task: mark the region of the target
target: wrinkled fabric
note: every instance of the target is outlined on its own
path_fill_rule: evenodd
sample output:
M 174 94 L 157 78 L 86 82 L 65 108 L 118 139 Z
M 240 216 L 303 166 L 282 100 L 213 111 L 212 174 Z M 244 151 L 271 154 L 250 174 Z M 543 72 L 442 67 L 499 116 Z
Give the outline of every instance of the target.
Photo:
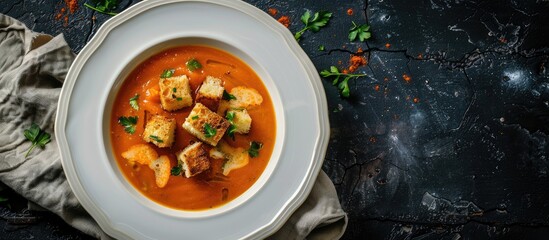
M 103 232 L 95 221 L 80 204 L 70 188 L 62 168 L 57 142 L 53 133 L 57 103 L 64 79 L 75 56 L 61 35 L 55 37 L 33 32 L 18 21 L 0 13 L 0 181 L 14 190 L 34 204 L 58 215 L 70 225 L 91 236 L 102 239 L 110 239 L 108 235 Z M 347 225 L 347 216 L 341 207 L 333 184 L 323 171 L 321 171 L 310 195 L 304 203 L 270 239 L 337 239 L 341 237 Z M 51 134 L 52 139 L 44 149 L 36 148 L 25 158 L 25 154 L 32 144 L 23 135 L 24 130 L 29 128 L 33 122 L 38 124 L 40 128 Z

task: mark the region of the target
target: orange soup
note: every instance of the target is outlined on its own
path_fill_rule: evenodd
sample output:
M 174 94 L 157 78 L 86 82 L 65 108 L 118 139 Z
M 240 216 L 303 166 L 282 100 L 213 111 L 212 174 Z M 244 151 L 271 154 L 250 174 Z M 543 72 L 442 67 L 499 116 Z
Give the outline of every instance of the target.
M 269 94 L 258 75 L 245 63 L 236 57 L 221 50 L 205 46 L 189 45 L 169 49 L 152 56 L 135 68 L 125 80 L 118 93 L 114 102 L 110 124 L 112 147 L 119 167 L 126 179 L 140 192 L 148 198 L 162 205 L 172 208 L 184 210 L 202 210 L 218 207 L 229 202 L 242 194 L 253 185 L 263 172 L 270 158 L 275 142 L 276 122 L 273 104 Z M 182 127 L 187 118 L 195 118 L 189 114 L 196 104 L 196 95 L 203 82 L 209 76 L 221 79 L 225 92 L 222 101 L 232 101 L 230 94 L 234 87 L 243 87 L 255 89 L 262 96 L 263 100 L 260 105 L 246 110 L 252 120 L 249 132 L 245 134 L 234 133 L 234 138 L 225 133 L 220 141 L 236 149 L 243 149 L 250 158 L 245 166 L 232 170 L 227 174 L 222 174 L 228 158 L 215 158 L 208 154 L 209 168 L 192 177 L 186 177 L 184 173 L 179 173 L 181 166 L 178 155 L 189 145 L 200 140 Z M 166 111 L 160 100 L 161 88 L 158 83 L 167 72 L 173 77 L 187 75 L 193 101 L 192 105 L 173 111 Z M 168 156 L 171 173 L 165 186 L 159 187 L 156 182 L 155 171 L 147 165 L 129 161 L 121 155 L 134 146 L 141 144 L 149 145 L 160 156 Z M 145 142 L 143 133 L 149 120 L 156 114 L 176 121 L 172 147 L 159 147 L 152 142 Z M 203 143 L 204 149 L 211 154 L 216 145 Z M 250 144 L 253 142 L 262 144 L 260 149 L 254 153 L 259 144 Z M 226 119 L 225 113 L 217 114 Z M 251 150 L 251 145 L 256 145 Z

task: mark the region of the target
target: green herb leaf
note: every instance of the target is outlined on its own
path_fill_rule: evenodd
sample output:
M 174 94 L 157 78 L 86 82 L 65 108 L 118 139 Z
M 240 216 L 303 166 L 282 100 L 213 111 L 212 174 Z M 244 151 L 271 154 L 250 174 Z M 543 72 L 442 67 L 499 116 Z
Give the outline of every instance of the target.
M 132 108 L 136 110 L 139 110 L 138 100 L 139 96 L 137 93 L 134 97 L 130 98 L 129 103 Z
M 234 95 L 230 94 L 225 90 L 223 91 L 223 95 L 222 97 L 223 99 L 228 101 L 231 100 L 236 100 L 236 97 Z
M 89 5 L 91 4 L 86 3 L 83 5 L 95 11 L 105 14 L 111 15 L 113 16 L 118 14 L 112 11 L 117 7 L 118 3 L 117 0 L 94 0 L 95 6 Z
M 231 124 L 234 119 L 235 115 L 236 114 L 232 111 L 228 111 L 225 118 L 226 118 Z
M 3 202 L 9 201 L 8 200 L 8 198 L 0 197 L 0 203 Z
M 250 157 L 254 158 L 258 156 L 259 154 L 259 152 L 263 146 L 263 144 L 261 142 L 253 141 L 251 143 L 250 141 L 250 146 L 248 150 L 248 153 Z
M 319 51 L 325 51 L 325 46 L 324 45 L 320 45 L 318 48 Z
M 311 18 L 311 14 L 308 10 L 301 16 L 301 20 L 305 25 L 305 27 L 294 34 L 294 37 L 298 42 L 305 31 L 310 30 L 313 32 L 318 32 L 322 27 L 326 26 L 330 19 L 332 15 L 332 13 L 325 11 L 315 12 L 312 19 Z
M 234 135 L 236 131 L 236 126 L 235 126 L 233 121 L 235 116 L 235 113 L 232 111 L 228 111 L 225 118 L 227 119 L 230 124 L 230 125 L 227 131 L 227 135 L 233 140 L 235 140 L 235 135 Z
M 44 148 L 46 144 L 50 142 L 51 138 L 50 134 L 40 129 L 40 128 L 37 124 L 33 123 L 32 123 L 30 128 L 25 130 L 24 131 L 24 136 L 33 143 L 25 155 L 25 159 L 29 155 L 32 150 L 37 146 Z
M 183 165 L 179 164 L 176 166 L 172 167 L 171 171 L 171 175 L 173 176 L 177 176 L 181 175 L 182 170 L 182 166 Z
M 209 123 L 205 123 L 204 125 L 204 129 L 205 137 L 209 138 L 215 136 L 217 132 L 215 128 L 212 127 Z
M 123 126 L 125 131 L 130 134 L 133 134 L 135 131 L 135 125 L 137 124 L 138 118 L 137 116 L 130 116 L 128 117 L 122 116 L 118 118 L 118 123 L 122 126 Z
M 350 41 L 354 41 L 358 38 L 362 42 L 371 37 L 371 33 L 367 31 L 369 31 L 370 27 L 368 24 L 358 25 L 353 21 L 352 24 L 354 25 L 350 28 L 349 32 L 349 36 L 348 36 Z
M 163 143 L 163 140 L 159 138 L 160 137 L 153 135 L 151 135 L 148 137 L 159 143 Z
M 193 58 L 186 62 L 186 65 L 189 70 L 190 71 L 194 71 L 203 67 L 202 66 L 197 60 Z
M 168 78 L 172 77 L 175 72 L 175 69 L 171 68 L 173 69 L 165 69 L 161 75 L 160 77 L 163 78 Z
M 172 89 L 173 93 L 176 93 L 177 89 L 175 87 Z
M 182 101 L 183 100 L 182 97 L 177 97 L 176 100 L 178 101 Z
M 191 119 L 196 120 L 200 117 L 197 115 L 195 115 L 191 117 Z
M 332 82 L 333 85 L 338 87 L 339 90 L 342 97 L 346 98 L 350 96 L 350 89 L 348 85 L 348 81 L 353 78 L 355 79 L 361 77 L 368 76 L 365 74 L 355 74 L 343 73 L 338 70 L 336 66 L 331 66 L 329 70 L 322 70 L 320 73 L 321 76 L 327 78 L 333 77 L 334 78 Z M 343 77 L 343 81 L 339 82 L 341 77 Z

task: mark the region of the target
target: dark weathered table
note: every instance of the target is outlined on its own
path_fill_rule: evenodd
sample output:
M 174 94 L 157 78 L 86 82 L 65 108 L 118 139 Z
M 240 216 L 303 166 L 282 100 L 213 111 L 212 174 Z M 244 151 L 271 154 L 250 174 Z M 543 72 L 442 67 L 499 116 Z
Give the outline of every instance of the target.
M 273 1 L 247 0 L 265 12 L 270 8 L 278 9 L 275 19 L 287 14 L 290 19 L 290 30 L 296 33 L 302 26 L 299 18 L 304 11 L 328 10 L 334 14 L 330 24 L 317 33 L 306 32 L 299 43 L 309 55 L 319 71 L 332 65 L 346 69 L 351 53 L 366 57 L 368 64 L 355 72 L 369 75 L 350 81 L 351 98 L 342 99 L 330 79 L 323 79 L 330 109 L 331 139 L 323 168 L 334 181 L 344 209 L 351 219 L 344 239 L 459 239 L 510 238 L 525 239 L 546 238 L 549 231 L 549 71 L 549 1 L 452 1 L 448 0 L 410 1 L 401 0 L 357 1 Z M 74 13 L 61 12 L 66 1 L 0 1 L 0 12 L 21 20 L 34 30 L 54 35 L 62 33 L 77 54 L 109 16 L 93 12 L 83 6 L 84 1 L 80 0 Z M 5 188 L 0 195 L 9 200 L 0 204 L 1 239 L 79 239 L 85 237 L 52 214 L 36 212 L 25 212 L 26 201 Z M 352 21 L 371 24 L 372 38 L 363 43 L 349 41 L 347 36 Z M 124 9 L 137 1 L 122 1 L 118 10 Z M 326 51 L 317 50 L 323 44 Z

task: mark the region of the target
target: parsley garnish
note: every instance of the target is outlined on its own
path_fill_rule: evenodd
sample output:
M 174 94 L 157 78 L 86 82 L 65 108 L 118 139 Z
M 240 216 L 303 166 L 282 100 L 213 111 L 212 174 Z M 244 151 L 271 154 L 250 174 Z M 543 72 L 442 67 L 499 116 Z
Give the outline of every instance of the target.
M 319 51 L 325 51 L 325 46 L 324 45 L 320 45 L 318 48 Z
M 152 135 L 151 135 L 148 137 L 159 143 L 163 143 L 163 139 L 162 141 L 158 136 Z
M 163 78 L 168 78 L 172 77 L 175 72 L 175 69 L 171 68 L 173 69 L 168 69 L 164 70 L 160 77 Z
M 370 38 L 371 37 L 371 33 L 369 31 L 370 27 L 368 24 L 358 25 L 353 21 L 353 23 L 352 21 L 353 27 L 350 28 L 348 37 L 350 41 L 355 41 L 355 40 L 358 36 L 358 39 L 362 42 L 365 40 Z
M 304 32 L 310 29 L 311 31 L 316 33 L 317 32 L 328 23 L 332 15 L 333 14 L 327 11 L 322 11 L 314 13 L 314 15 L 312 19 L 310 19 L 310 13 L 311 12 L 307 11 L 301 16 L 301 20 L 305 25 L 305 27 L 299 31 L 295 33 L 294 37 L 298 42 Z
M 136 110 L 139 110 L 138 100 L 139 96 L 137 93 L 135 96 L 129 99 L 129 102 L 130 106 Z
M 215 128 L 212 127 L 209 123 L 205 123 L 204 125 L 204 129 L 205 137 L 209 138 L 215 136 L 217 132 Z
M 233 95 L 229 93 L 225 90 L 223 92 L 222 99 L 225 100 L 236 100 L 236 97 Z
M 128 117 L 122 116 L 118 118 L 118 123 L 122 126 L 123 126 L 125 131 L 130 134 L 133 134 L 135 131 L 135 126 L 138 120 L 138 117 L 136 116 L 130 116 Z
M 191 117 L 191 119 L 196 120 L 200 117 L 197 115 L 195 115 Z
M 184 100 L 180 97 L 176 98 L 177 101 L 181 101 Z
M 177 164 L 179 165 L 172 167 L 171 171 L 171 175 L 174 176 L 179 176 L 181 173 L 182 169 L 182 165 L 181 164 Z
M 173 93 L 176 93 L 177 89 L 175 87 L 172 89 Z
M 258 156 L 259 155 L 259 151 L 263 146 L 263 144 L 261 142 L 253 141 L 251 143 L 250 141 L 250 146 L 248 150 L 248 153 L 250 157 L 254 158 Z
M 230 124 L 230 125 L 227 131 L 227 135 L 232 138 L 233 141 L 235 138 L 235 137 L 234 133 L 236 132 L 236 128 L 233 121 L 235 116 L 235 113 L 231 111 L 227 112 L 227 113 L 225 118 L 227 119 Z
M 186 65 L 189 70 L 190 71 L 194 71 L 203 67 L 202 66 L 197 60 L 193 58 L 186 62 Z
M 83 5 L 95 11 L 105 14 L 111 15 L 113 16 L 117 14 L 118 13 L 112 12 L 117 6 L 117 0 L 93 0 L 95 6 L 91 6 L 90 4 L 86 3 Z
M 366 74 L 354 74 L 340 73 L 336 66 L 332 66 L 331 65 L 330 70 L 322 70 L 319 74 L 323 77 L 331 77 L 335 76 L 335 78 L 332 83 L 334 86 L 337 85 L 342 97 L 349 97 L 350 95 L 350 89 L 348 85 L 348 81 L 352 78 L 356 78 L 366 76 Z M 343 81 L 339 81 L 341 76 L 345 76 L 344 77 Z
M 24 136 L 29 140 L 33 143 L 32 144 L 25 156 L 25 158 L 29 155 L 32 150 L 37 146 L 44 148 L 47 143 L 50 142 L 51 138 L 50 140 L 51 135 L 48 133 L 40 129 L 40 128 L 37 124 L 33 123 L 32 123 L 30 128 L 25 130 L 24 131 Z

